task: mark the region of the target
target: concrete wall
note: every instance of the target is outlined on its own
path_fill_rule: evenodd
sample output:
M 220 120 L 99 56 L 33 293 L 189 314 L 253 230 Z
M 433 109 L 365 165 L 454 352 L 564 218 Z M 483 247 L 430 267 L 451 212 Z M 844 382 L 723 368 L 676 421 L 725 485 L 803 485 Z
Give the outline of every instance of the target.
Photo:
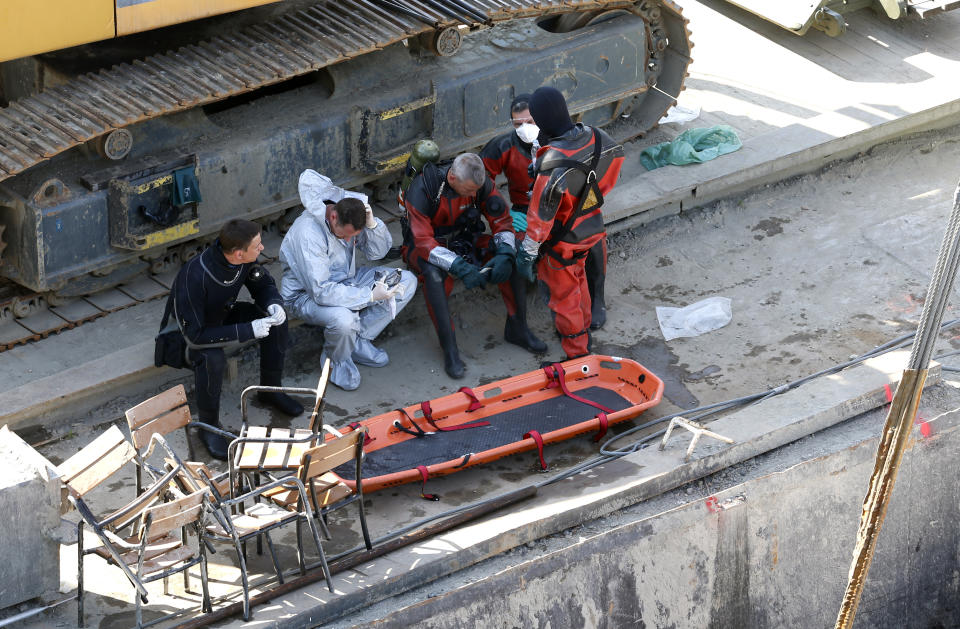
M 55 591 L 60 586 L 59 543 L 55 540 L 59 524 L 60 482 L 53 465 L 4 425 L 0 430 L 0 511 L 3 515 L 3 524 L 0 528 L 0 609 Z
M 394 613 L 367 626 L 395 628 L 500 627 L 714 627 L 718 628 L 833 627 L 846 582 L 862 502 L 873 466 L 877 440 L 872 439 L 843 450 L 740 485 L 707 499 L 622 526 Z M 960 411 L 931 420 L 932 435 L 914 440 L 903 462 L 856 619 L 855 627 L 953 627 L 960 617 L 960 573 L 957 559 L 960 486 L 957 481 L 960 450 Z

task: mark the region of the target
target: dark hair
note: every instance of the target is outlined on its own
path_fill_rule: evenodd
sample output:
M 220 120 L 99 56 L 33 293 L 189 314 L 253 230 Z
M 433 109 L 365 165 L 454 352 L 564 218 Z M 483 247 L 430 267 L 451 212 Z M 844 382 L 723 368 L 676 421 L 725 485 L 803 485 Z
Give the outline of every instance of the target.
M 361 200 L 351 197 L 347 197 L 336 203 L 334 207 L 337 214 L 337 222 L 339 226 L 345 226 L 349 224 L 354 230 L 360 230 L 365 226 L 366 220 L 366 209 L 365 205 Z
M 529 102 L 531 95 L 524 93 L 516 96 L 511 103 L 510 109 L 511 119 L 513 114 L 522 112 L 529 109 Z
M 261 232 L 261 225 L 255 222 L 243 219 L 231 219 L 222 228 L 219 234 L 219 239 L 221 247 L 224 253 L 230 253 L 239 250 L 246 249 L 254 238 Z

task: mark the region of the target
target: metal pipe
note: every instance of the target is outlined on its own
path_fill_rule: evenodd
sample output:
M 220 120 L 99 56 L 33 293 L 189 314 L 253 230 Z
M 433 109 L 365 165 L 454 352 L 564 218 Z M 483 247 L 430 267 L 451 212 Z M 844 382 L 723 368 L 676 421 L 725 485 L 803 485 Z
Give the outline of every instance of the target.
M 21 621 L 39 614 L 47 610 L 52 609 L 64 603 L 75 600 L 77 598 L 75 595 L 60 599 L 56 601 L 30 609 L 10 617 L 0 620 L 0 628 L 9 626 Z

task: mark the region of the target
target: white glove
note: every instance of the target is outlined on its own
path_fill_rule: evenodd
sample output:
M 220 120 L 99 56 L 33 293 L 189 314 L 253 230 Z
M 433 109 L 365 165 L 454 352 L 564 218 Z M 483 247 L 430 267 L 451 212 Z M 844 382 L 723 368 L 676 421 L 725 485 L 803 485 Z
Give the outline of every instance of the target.
M 384 282 L 376 282 L 372 288 L 371 301 L 381 301 L 395 297 L 402 288 L 401 284 L 398 284 L 392 288 L 388 288 Z
M 373 213 L 372 208 L 369 204 L 365 203 L 366 217 L 366 228 L 371 229 L 375 228 L 377 225 L 377 221 Z
M 266 318 L 256 319 L 251 322 L 255 338 L 260 339 L 265 338 L 269 333 L 270 328 L 272 325 L 272 319 L 268 317 Z
M 284 309 L 278 304 L 271 304 L 267 309 L 268 312 L 272 321 L 272 325 L 282 325 L 286 320 L 286 315 Z

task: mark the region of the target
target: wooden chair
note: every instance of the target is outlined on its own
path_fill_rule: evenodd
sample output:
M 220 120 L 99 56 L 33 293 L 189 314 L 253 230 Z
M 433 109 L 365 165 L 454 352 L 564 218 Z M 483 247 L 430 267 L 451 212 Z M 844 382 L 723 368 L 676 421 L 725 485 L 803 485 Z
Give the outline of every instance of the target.
M 355 502 L 359 504 L 361 528 L 366 548 L 371 551 L 372 545 L 367 524 L 363 500 L 362 477 L 363 445 L 367 427 L 362 427 L 343 435 L 328 425 L 323 427 L 333 436 L 323 443 L 304 452 L 297 474 L 309 497 L 312 515 L 319 520 L 328 539 L 330 535 L 325 523 L 327 513 Z M 293 489 L 277 488 L 264 494 L 280 506 L 291 511 L 305 511 L 307 506 L 299 503 L 300 496 Z M 351 461 L 355 462 L 356 489 L 352 488 L 333 472 L 334 469 Z
M 204 489 L 168 502 L 144 508 L 140 513 L 137 534 L 123 539 L 106 529 L 105 534 L 107 540 L 103 545 L 90 550 L 123 569 L 128 575 L 134 568 L 132 584 L 137 588 L 136 601 L 136 625 L 138 629 L 144 626 L 142 619 L 142 604 L 147 602 L 144 586 L 148 583 L 164 579 L 164 594 L 168 593 L 168 577 L 181 572 L 184 576 L 184 587 L 189 591 L 189 569 L 199 563 L 201 571 L 202 599 L 202 611 L 206 613 L 212 611 L 209 590 L 204 536 L 207 509 L 204 503 L 208 500 L 208 489 Z M 187 527 L 194 528 L 198 539 L 196 552 L 187 545 Z M 171 535 L 179 529 L 179 537 Z M 83 591 L 81 587 L 78 595 L 82 597 Z M 117 562 L 117 555 L 123 563 Z
M 256 386 L 247 387 L 241 394 L 241 428 L 239 436 L 231 442 L 228 451 L 231 487 L 235 487 L 240 474 L 259 474 L 265 472 L 293 471 L 297 468 L 306 450 L 317 445 L 322 417 L 325 393 L 329 378 L 330 362 L 328 358 L 324 363 L 316 389 L 304 388 Z M 313 395 L 314 404 L 306 429 L 250 426 L 248 420 L 248 408 L 250 395 L 260 391 L 284 392 L 288 394 Z
M 115 425 L 109 429 L 77 453 L 56 468 L 68 494 L 69 501 L 74 505 L 81 517 L 77 530 L 78 542 L 78 610 L 79 626 L 83 626 L 83 562 L 85 555 L 95 551 L 83 549 L 83 528 L 86 523 L 93 530 L 111 560 L 120 568 L 137 589 L 138 594 L 145 598 L 147 594 L 146 589 L 115 548 L 107 532 L 119 530 L 135 521 L 141 510 L 159 501 L 179 467 L 159 479 L 148 491 L 142 492 L 131 502 L 104 518 L 98 518 L 87 504 L 84 498 L 94 489 L 115 474 L 136 457 L 136 450 Z
M 211 425 L 192 420 L 187 401 L 184 386 L 181 384 L 158 394 L 130 409 L 125 413 L 133 444 L 136 449 L 137 475 L 137 488 L 138 494 L 142 487 L 142 473 L 145 468 L 150 476 L 156 477 L 156 471 L 145 465 L 157 442 L 161 443 L 169 456 L 172 452 L 165 442 L 156 438 L 165 436 L 179 429 L 183 429 L 186 437 L 191 429 L 204 430 L 219 434 L 229 439 L 235 439 L 236 435 Z M 189 437 L 187 439 L 189 460 L 195 458 Z

